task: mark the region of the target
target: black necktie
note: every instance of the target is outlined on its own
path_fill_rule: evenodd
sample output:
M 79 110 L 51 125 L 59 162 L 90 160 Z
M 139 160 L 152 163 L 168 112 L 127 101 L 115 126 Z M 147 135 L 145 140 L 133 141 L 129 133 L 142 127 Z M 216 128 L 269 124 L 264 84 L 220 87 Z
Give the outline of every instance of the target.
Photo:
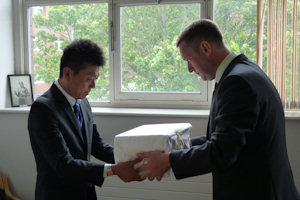
M 80 128 L 81 130 L 82 126 L 83 118 L 80 110 L 80 106 L 77 100 L 76 101 L 76 102 L 74 106 L 73 105 L 74 112 Z

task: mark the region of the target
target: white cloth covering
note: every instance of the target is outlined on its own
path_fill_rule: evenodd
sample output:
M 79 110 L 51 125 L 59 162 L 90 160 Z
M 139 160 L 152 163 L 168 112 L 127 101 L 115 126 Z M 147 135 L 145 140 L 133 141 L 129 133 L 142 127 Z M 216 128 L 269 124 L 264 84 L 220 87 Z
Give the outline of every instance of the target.
M 114 140 L 114 150 L 115 162 L 122 162 L 132 160 L 138 157 L 136 153 L 159 150 L 157 151 L 169 152 L 175 149 L 185 149 L 190 148 L 189 144 L 191 124 L 189 123 L 171 123 L 167 124 L 153 124 L 143 125 L 117 135 Z

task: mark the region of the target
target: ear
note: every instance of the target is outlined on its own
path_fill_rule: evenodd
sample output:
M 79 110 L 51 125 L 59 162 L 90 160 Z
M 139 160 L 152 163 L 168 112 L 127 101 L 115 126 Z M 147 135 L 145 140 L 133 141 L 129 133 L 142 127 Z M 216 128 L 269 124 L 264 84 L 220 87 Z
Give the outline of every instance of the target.
M 64 77 L 68 80 L 70 80 L 71 77 L 73 77 L 73 70 L 69 67 L 65 67 L 63 70 L 63 77 Z
M 204 54 L 208 56 L 210 55 L 212 51 L 212 47 L 210 43 L 206 41 L 202 41 L 200 44 L 200 51 Z

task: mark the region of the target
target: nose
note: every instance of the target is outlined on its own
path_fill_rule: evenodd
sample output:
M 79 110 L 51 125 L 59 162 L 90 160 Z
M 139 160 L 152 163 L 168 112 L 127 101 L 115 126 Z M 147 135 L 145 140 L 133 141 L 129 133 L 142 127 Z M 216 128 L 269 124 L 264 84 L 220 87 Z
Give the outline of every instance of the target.
M 194 71 L 194 70 L 190 62 L 188 62 L 188 70 L 190 73 Z
M 90 85 L 90 88 L 95 88 L 95 80 L 93 80 Z

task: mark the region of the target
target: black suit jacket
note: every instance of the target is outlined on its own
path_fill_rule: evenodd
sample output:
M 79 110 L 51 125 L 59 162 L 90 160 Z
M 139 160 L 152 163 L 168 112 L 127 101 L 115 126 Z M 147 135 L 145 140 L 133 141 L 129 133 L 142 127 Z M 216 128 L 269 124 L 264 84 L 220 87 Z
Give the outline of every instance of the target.
M 93 118 L 90 106 L 87 100 L 83 99 L 81 103 L 81 109 L 84 119 L 82 131 L 81 131 L 77 122 L 75 116 L 69 103 L 65 97 L 54 83 L 51 88 L 34 102 L 31 108 L 28 120 L 28 127 L 32 149 L 36 160 L 37 174 L 35 196 L 35 200 L 67 200 L 65 199 L 79 200 L 96 199 L 96 195 L 94 185 L 102 186 L 103 182 L 103 169 L 104 165 L 99 163 L 90 162 L 91 155 L 100 160 L 110 163 L 114 163 L 113 149 L 109 144 L 105 143 L 98 133 L 96 125 Z
M 218 200 L 292 200 L 300 199 L 295 186 L 286 148 L 285 127 L 285 118 L 281 100 L 276 89 L 270 80 L 262 70 L 255 64 L 251 62 L 243 55 L 238 55 L 231 63 L 225 71 L 214 93 L 210 113 L 206 137 L 199 137 L 192 140 L 193 147 L 189 150 L 181 151 L 175 151 L 170 154 L 170 162 L 175 175 L 178 179 L 212 172 L 213 178 L 213 199 Z

